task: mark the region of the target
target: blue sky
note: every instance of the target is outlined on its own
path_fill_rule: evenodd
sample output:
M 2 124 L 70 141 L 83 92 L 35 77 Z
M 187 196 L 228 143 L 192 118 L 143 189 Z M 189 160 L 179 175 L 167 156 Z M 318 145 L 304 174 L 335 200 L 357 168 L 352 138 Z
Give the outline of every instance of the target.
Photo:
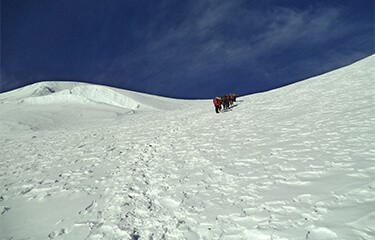
M 349 0 L 317 0 L 313 1 L 293 0 L 229 0 L 225 1 L 201 0 L 164 0 L 159 1 L 129 0 L 1 0 L 1 59 L 0 92 L 6 91 L 43 80 L 70 80 L 101 84 L 142 92 L 178 98 L 210 98 L 232 92 L 242 95 L 268 90 L 291 83 L 344 66 L 374 53 L 374 0 L 353 1 Z

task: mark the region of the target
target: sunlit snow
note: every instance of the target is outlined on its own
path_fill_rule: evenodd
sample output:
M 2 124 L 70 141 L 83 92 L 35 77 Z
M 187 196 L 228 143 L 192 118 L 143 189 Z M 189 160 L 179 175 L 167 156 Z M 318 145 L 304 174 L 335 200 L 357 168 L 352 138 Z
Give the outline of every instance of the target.
M 7 239 L 204 239 L 349 239 L 375 239 L 375 55 L 363 60 L 343 68 L 302 82 L 265 93 L 239 97 L 237 103 L 226 112 L 216 114 L 211 100 L 180 100 L 160 97 L 91 84 L 66 82 L 41 82 L 0 95 L 0 239 Z

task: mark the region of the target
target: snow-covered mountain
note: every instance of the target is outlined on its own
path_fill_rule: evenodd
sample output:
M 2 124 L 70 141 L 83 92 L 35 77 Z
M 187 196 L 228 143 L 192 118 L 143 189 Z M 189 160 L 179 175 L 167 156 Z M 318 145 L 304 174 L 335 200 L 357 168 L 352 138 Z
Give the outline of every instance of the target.
M 175 110 L 183 107 L 187 102 L 183 100 L 170 99 L 161 97 L 103 86 L 91 84 L 74 82 L 42 82 L 31 85 L 5 93 L 0 94 L 0 104 L 2 104 L 2 114 L 0 117 L 0 132 L 5 129 L 14 131 L 19 129 L 23 131 L 28 129 L 35 130 L 55 130 L 61 128 L 79 128 L 92 126 L 96 126 L 103 121 L 118 119 L 127 115 L 141 112 Z
M 235 106 L 223 113 L 216 114 L 211 100 L 177 100 L 90 84 L 66 82 L 42 82 L 0 95 L 0 239 L 233 239 L 373 239 L 375 235 L 375 91 L 375 55 L 346 67 L 293 85 L 264 93 L 240 97 Z
M 170 108 L 170 100 L 166 98 L 145 94 L 130 91 L 92 84 L 73 82 L 40 82 L 12 91 L 0 95 L 0 101 L 4 102 L 15 101 L 19 101 L 34 104 L 67 104 L 69 105 L 82 104 L 86 105 L 95 103 L 98 104 L 104 104 L 117 107 L 134 110 L 155 109 L 159 109 L 164 110 Z M 173 101 L 178 103 L 179 101 Z

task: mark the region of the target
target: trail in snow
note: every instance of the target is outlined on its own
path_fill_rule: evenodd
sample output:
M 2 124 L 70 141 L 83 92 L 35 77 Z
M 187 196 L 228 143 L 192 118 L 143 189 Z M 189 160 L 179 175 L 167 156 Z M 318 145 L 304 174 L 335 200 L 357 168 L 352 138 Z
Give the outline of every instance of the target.
M 130 114 L 113 114 L 95 124 L 84 116 L 75 127 L 66 127 L 77 119 L 66 119 L 67 123 L 58 123 L 55 129 L 41 127 L 34 130 L 1 128 L 4 134 L 0 139 L 1 160 L 0 165 L 0 230 L 3 239 L 266 239 L 372 239 L 375 234 L 375 200 L 374 87 L 375 74 L 372 67 L 374 60 L 373 56 L 351 66 L 293 85 L 266 93 L 241 97 L 235 107 L 222 114 L 215 114 L 211 101 L 196 101 L 178 102 L 174 100 L 158 99 L 168 105 L 168 110 L 135 111 Z M 81 111 L 83 115 L 98 116 L 118 108 L 100 105 L 101 107 Z M 27 121 L 12 114 L 10 107 L 5 107 L 7 116 L 1 115 L 2 122 Z M 39 104 L 17 103 L 19 108 L 38 108 Z M 44 112 L 52 111 L 48 105 L 44 105 Z M 14 103 L 3 103 L 2 106 L 9 106 Z

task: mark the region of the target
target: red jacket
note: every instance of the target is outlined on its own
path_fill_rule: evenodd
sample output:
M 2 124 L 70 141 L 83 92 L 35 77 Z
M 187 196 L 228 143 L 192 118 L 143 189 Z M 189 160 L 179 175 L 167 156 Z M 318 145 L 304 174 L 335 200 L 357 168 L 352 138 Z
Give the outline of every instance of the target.
M 213 101 L 213 102 L 216 108 L 217 107 L 221 105 L 219 104 L 221 104 L 219 99 L 218 98 L 214 98 Z

